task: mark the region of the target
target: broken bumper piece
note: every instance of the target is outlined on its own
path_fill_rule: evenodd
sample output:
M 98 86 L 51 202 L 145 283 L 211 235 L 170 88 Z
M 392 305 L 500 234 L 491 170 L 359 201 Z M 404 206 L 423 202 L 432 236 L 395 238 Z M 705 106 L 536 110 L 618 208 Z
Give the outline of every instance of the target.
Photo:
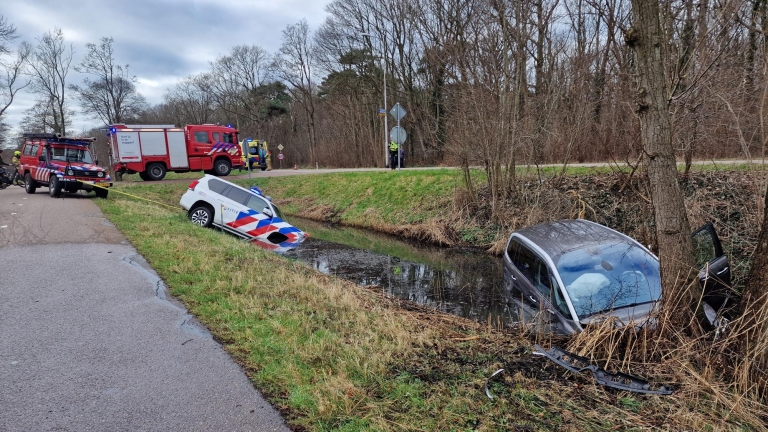
M 540 353 L 559 365 L 574 373 L 579 373 L 586 370 L 590 371 L 597 383 L 612 388 L 620 390 L 646 394 L 665 395 L 673 394 L 673 390 L 664 386 L 656 388 L 652 388 L 651 384 L 643 379 L 619 372 L 611 373 L 591 364 L 587 358 L 576 355 L 563 350 L 557 347 L 553 347 L 549 350 L 544 350 L 540 345 L 533 345 L 537 352 Z

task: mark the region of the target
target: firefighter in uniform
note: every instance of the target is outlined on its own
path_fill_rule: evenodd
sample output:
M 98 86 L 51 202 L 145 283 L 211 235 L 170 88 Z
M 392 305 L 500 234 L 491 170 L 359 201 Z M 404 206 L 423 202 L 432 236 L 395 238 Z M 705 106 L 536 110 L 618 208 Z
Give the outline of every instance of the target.
M 12 161 L 12 165 L 14 166 L 15 170 L 13 177 L 11 180 L 12 183 L 20 184 L 21 180 L 22 180 L 19 174 L 20 162 L 20 158 L 21 152 L 17 150 L 14 154 Z
M 398 164 L 398 153 L 399 145 L 394 141 L 390 141 L 389 145 L 390 161 L 390 167 L 393 171 L 397 168 Z

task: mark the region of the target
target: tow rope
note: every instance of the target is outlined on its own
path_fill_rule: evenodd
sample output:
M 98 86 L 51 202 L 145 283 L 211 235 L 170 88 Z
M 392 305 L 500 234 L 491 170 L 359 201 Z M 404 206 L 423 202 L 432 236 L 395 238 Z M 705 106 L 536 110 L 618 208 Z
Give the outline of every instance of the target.
M 179 207 L 170 205 L 160 202 L 152 200 L 135 195 L 113 189 L 90 183 L 85 182 L 80 180 L 76 180 L 80 183 L 85 184 L 102 189 L 113 192 L 128 196 L 136 199 L 146 201 L 155 204 L 170 208 L 177 211 L 180 211 Z

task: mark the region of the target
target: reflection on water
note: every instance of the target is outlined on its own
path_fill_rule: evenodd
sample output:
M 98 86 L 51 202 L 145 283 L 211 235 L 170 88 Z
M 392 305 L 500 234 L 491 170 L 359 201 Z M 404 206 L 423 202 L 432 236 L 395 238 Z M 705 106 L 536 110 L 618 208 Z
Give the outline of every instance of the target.
M 446 312 L 482 322 L 490 320 L 494 323 L 510 323 L 509 300 L 504 292 L 502 260 L 496 257 L 473 251 L 459 251 L 420 245 L 401 241 L 388 236 L 346 227 L 330 226 L 293 218 L 291 222 L 311 236 L 295 248 L 280 253 L 303 262 L 322 272 L 343 278 L 359 284 L 380 286 L 387 294 L 399 297 Z

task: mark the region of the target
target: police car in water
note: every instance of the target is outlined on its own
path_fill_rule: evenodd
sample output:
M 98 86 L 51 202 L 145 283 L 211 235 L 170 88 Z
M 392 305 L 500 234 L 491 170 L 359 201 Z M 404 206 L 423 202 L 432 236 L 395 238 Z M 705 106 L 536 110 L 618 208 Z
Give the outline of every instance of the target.
M 270 198 L 264 196 L 258 188 L 246 189 L 232 183 L 210 175 L 204 177 L 191 183 L 187 191 L 180 200 L 180 204 L 188 213 L 189 219 L 195 224 L 205 227 L 215 226 L 249 240 L 261 240 L 275 245 L 292 244 L 305 237 L 305 233 L 287 222 L 277 206 L 272 203 Z

